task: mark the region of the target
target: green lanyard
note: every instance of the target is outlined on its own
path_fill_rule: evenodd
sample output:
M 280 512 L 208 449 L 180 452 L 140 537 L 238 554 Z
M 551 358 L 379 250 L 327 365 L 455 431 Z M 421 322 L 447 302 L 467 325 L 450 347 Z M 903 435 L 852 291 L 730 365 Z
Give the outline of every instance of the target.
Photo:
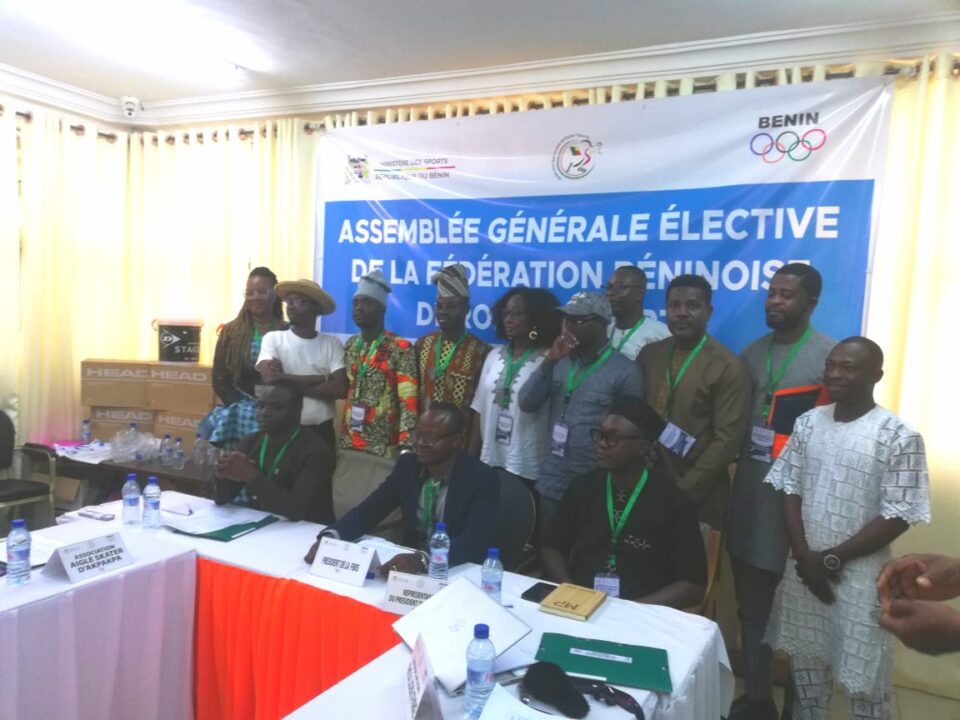
M 375 340 L 371 344 L 364 354 L 362 351 L 357 363 L 357 380 L 354 398 L 359 397 L 367 373 L 372 366 L 375 359 L 377 350 L 379 346 L 385 338 L 385 333 L 381 332 Z
M 435 348 L 435 364 L 434 368 L 435 374 L 435 380 L 438 384 L 443 377 L 447 368 L 461 343 L 467 337 L 465 332 L 454 344 L 452 349 L 445 361 L 441 361 L 442 355 L 442 348 L 443 340 L 441 335 L 437 335 L 437 342 Z
M 809 325 L 802 335 L 794 344 L 775 374 L 773 370 L 773 350 L 774 342 L 772 336 L 768 346 L 766 358 L 767 388 L 762 414 L 763 420 L 766 424 L 770 412 L 773 396 L 787 370 L 811 334 L 811 328 Z
M 565 412 L 573 394 L 594 371 L 601 366 L 609 359 L 613 352 L 613 347 L 608 344 L 598 358 L 592 363 L 578 373 L 576 363 L 572 360 L 568 371 L 563 402 L 561 412 L 561 418 L 565 417 Z
M 536 348 L 532 347 L 525 351 L 515 363 L 511 344 L 505 348 L 505 368 L 504 385 L 500 403 L 501 407 L 505 409 L 509 408 L 514 377 L 516 372 L 520 370 L 526 361 Z
M 617 351 L 622 351 L 624 347 L 632 336 L 644 323 L 646 319 L 646 315 L 643 315 L 638 322 L 623 335 L 620 340 L 617 347 Z
M 423 524 L 424 536 L 429 539 L 431 535 L 430 529 L 433 523 L 434 506 L 439 496 L 440 483 L 428 477 L 424 487 Z
M 648 479 L 648 469 L 645 468 L 620 516 L 619 522 L 615 523 L 615 516 L 613 503 L 612 474 L 608 472 L 606 478 L 606 492 L 608 517 L 611 533 L 611 550 L 608 556 L 608 565 L 614 571 L 616 567 L 616 545 L 632 510 Z
M 671 346 L 666 371 L 666 382 L 669 393 L 665 413 L 668 418 L 672 409 L 675 393 L 683 377 L 695 358 L 702 349 L 705 344 L 708 336 L 705 334 L 694 348 L 684 360 L 678 373 L 675 382 L 672 378 L 671 368 L 676 347 L 675 341 Z
M 289 446 L 298 436 L 300 432 L 299 427 L 281 448 L 279 452 L 275 455 L 273 460 L 270 465 L 269 471 L 264 474 L 267 479 L 273 477 L 281 460 Z M 264 471 L 264 463 L 267 445 L 267 436 L 265 433 L 261 445 L 259 456 L 259 468 L 262 474 Z

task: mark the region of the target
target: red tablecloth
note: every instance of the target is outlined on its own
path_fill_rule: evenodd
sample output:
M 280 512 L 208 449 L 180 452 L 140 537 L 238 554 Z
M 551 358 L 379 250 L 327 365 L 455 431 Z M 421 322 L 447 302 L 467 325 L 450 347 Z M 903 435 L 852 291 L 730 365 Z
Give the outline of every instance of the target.
M 196 676 L 195 699 L 197 720 L 275 720 L 286 715 L 400 642 L 391 627 L 397 616 L 359 602 L 294 581 L 267 576 L 208 560 L 197 558 L 196 646 Z

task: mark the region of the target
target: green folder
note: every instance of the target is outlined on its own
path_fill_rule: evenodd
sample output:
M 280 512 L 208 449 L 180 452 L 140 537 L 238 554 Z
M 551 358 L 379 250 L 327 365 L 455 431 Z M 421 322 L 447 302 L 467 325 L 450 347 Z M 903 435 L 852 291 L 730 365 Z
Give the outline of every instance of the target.
M 255 522 L 238 524 L 226 527 L 219 530 L 201 534 L 188 533 L 178 530 L 174 530 L 176 532 L 193 536 L 225 542 L 230 541 L 278 521 L 279 517 L 271 515 Z
M 589 639 L 554 633 L 543 633 L 535 660 L 555 663 L 569 674 L 602 680 L 607 683 L 668 693 L 673 693 L 666 650 L 594 639 Z

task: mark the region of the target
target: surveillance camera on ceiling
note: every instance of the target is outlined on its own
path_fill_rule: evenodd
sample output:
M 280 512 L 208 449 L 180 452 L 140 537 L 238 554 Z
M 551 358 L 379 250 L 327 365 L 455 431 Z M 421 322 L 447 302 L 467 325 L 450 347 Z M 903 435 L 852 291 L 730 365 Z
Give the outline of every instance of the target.
M 131 119 L 135 117 L 141 109 L 141 102 L 139 98 L 132 96 L 123 96 L 120 101 L 122 110 L 126 118 Z

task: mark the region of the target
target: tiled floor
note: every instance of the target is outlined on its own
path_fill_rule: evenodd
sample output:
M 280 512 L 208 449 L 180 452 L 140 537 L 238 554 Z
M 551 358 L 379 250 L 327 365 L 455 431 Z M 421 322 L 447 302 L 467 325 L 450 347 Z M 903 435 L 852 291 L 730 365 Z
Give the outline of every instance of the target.
M 960 700 L 945 698 L 901 687 L 896 687 L 893 696 L 892 720 L 960 720 Z M 836 692 L 833 697 L 830 720 L 848 720 L 847 704 L 841 692 Z M 779 708 L 782 708 L 783 692 L 781 688 L 775 688 L 774 698 Z M 742 681 L 737 678 L 735 698 L 742 694 Z

